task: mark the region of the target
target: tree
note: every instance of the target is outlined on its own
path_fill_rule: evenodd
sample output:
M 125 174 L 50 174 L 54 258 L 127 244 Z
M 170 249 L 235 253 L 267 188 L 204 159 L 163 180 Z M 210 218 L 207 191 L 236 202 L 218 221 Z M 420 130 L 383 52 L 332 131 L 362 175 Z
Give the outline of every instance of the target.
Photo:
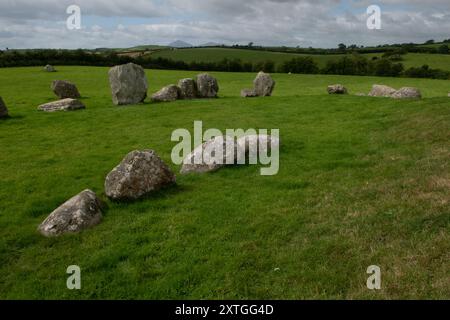
M 339 50 L 343 51 L 347 49 L 345 48 L 347 48 L 345 44 L 341 43 L 338 45 Z
M 444 44 L 442 45 L 438 48 L 438 52 L 441 54 L 448 54 L 450 51 L 449 47 L 447 46 L 449 45 Z

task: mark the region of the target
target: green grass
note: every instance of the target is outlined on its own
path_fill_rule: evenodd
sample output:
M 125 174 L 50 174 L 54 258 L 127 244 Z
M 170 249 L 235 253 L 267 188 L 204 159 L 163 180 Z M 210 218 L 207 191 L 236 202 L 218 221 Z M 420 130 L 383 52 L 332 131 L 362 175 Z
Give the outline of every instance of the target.
M 279 65 L 284 62 L 300 56 L 309 56 L 305 54 L 282 53 L 263 51 L 239 49 L 223 48 L 188 48 L 190 49 L 163 50 L 152 53 L 152 57 L 160 57 L 172 59 L 177 61 L 194 62 L 217 62 L 225 58 L 232 59 L 240 59 L 246 62 L 257 62 L 270 60 Z M 450 71 L 450 55 L 436 54 L 428 54 L 410 53 L 403 56 L 405 61 L 401 61 L 406 68 L 415 67 L 419 67 L 423 65 L 429 65 L 430 67 Z M 345 55 L 311 55 L 317 62 L 320 67 L 324 67 L 329 60 L 336 60 Z M 381 57 L 381 54 L 363 54 L 369 59 L 375 56 Z
M 273 97 L 247 100 L 239 97 L 240 89 L 251 85 L 254 74 L 215 73 L 221 86 L 219 99 L 117 107 L 111 103 L 106 68 L 78 67 L 59 67 L 56 74 L 43 73 L 40 68 L 0 69 L 1 95 L 9 107 L 12 119 L 0 122 L 0 299 L 61 299 L 137 298 L 146 299 L 287 299 L 316 298 L 347 299 L 450 298 L 449 256 L 450 250 L 450 116 L 449 81 L 389 78 L 286 75 L 274 74 L 277 86 Z M 280 172 L 276 177 L 259 176 L 259 166 L 227 168 L 213 174 L 177 176 L 177 186 L 141 201 L 125 204 L 108 202 L 104 195 L 103 184 L 106 175 L 130 150 L 152 148 L 177 172 L 181 169 L 170 162 L 171 132 L 178 127 L 192 129 L 194 120 L 203 120 L 205 128 L 279 128 L 282 142 Z M 92 188 L 108 205 L 102 224 L 79 234 L 49 240 L 39 235 L 35 229 L 49 213 L 64 201 L 86 188 Z M 49 88 L 52 79 L 69 79 L 78 85 L 88 109 L 71 113 L 39 113 L 36 105 L 55 99 Z M 345 84 L 352 93 L 368 91 L 373 83 L 382 83 L 398 87 L 408 85 L 421 88 L 425 98 L 419 101 L 401 101 L 379 98 L 326 95 L 326 85 L 338 82 Z M 196 73 L 191 72 L 147 70 L 151 93 L 165 85 Z M 66 290 L 66 267 L 74 263 L 82 268 L 82 291 Z M 374 292 L 366 288 L 366 268 L 374 263 L 382 268 L 382 290 Z

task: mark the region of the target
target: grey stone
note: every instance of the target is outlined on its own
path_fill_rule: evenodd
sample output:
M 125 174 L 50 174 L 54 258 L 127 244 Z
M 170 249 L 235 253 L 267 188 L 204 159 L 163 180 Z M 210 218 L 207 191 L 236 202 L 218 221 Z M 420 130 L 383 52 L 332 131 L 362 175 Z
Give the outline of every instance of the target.
M 245 89 L 241 90 L 241 97 L 257 97 L 257 95 L 254 89 Z
M 108 197 L 114 200 L 135 200 L 146 196 L 176 182 L 176 177 L 170 169 L 158 156 L 153 150 L 136 151 L 131 152 L 123 159 L 121 163 L 112 170 L 107 176 L 105 182 L 105 192 Z
M 206 73 L 202 74 L 198 74 L 196 81 L 198 93 L 198 97 L 201 98 L 216 98 L 219 90 L 219 86 L 217 80 L 217 79 Z
M 266 154 L 273 148 L 280 148 L 280 142 L 279 138 L 269 135 L 260 134 L 258 135 L 252 135 L 244 136 L 236 140 L 236 147 L 237 163 L 245 163 L 244 159 L 257 159 L 260 150 Z
M 234 138 L 225 136 L 218 136 L 208 141 L 197 147 L 183 160 L 183 164 L 180 172 L 183 174 L 192 173 L 203 173 L 215 171 L 227 165 L 231 165 L 235 163 L 236 156 L 235 149 L 236 147 Z
M 8 118 L 9 116 L 8 110 L 5 103 L 4 102 L 1 96 L 0 99 L 0 118 Z
M 327 87 L 327 92 L 330 94 L 347 94 L 348 92 L 346 88 L 343 85 L 339 84 L 334 84 L 336 85 L 331 85 Z
M 193 99 L 197 97 L 198 96 L 197 87 L 196 81 L 190 78 L 186 78 L 179 81 L 178 86 L 180 89 L 180 98 L 183 99 Z
M 385 85 L 380 85 L 374 84 L 376 85 L 373 85 L 372 89 L 368 95 L 374 97 L 392 97 L 392 96 L 396 91 L 397 90 L 393 88 Z
M 68 99 L 64 99 L 44 104 L 40 105 L 38 108 L 39 110 L 47 112 L 64 111 L 72 111 L 81 109 L 85 109 L 85 105 L 78 100 L 76 99 L 66 98 Z
M 60 99 L 70 98 L 74 99 L 81 98 L 81 96 L 76 86 L 72 83 L 68 81 L 62 80 L 56 80 L 51 83 L 51 88 L 55 94 Z
M 392 96 L 392 98 L 397 99 L 420 99 L 422 96 L 420 90 L 416 88 L 412 87 L 404 87 L 396 91 Z
M 53 66 L 49 65 L 47 65 L 44 67 L 44 71 L 49 72 L 56 72 L 56 70 Z
M 102 204 L 93 191 L 89 190 L 84 190 L 84 191 L 70 199 L 55 210 L 46 218 L 38 228 L 38 231 L 43 235 L 47 237 L 52 237 L 61 235 L 67 233 L 76 233 L 99 224 L 102 219 Z
M 254 91 L 257 96 L 271 96 L 275 86 L 275 82 L 270 75 L 261 71 L 258 74 L 254 80 L 253 85 L 254 83 Z
M 113 104 L 120 105 L 136 104 L 143 102 L 147 96 L 148 84 L 144 69 L 140 66 L 132 63 L 116 66 L 109 70 L 109 79 L 112 95 Z
M 157 92 L 157 93 L 153 94 L 151 100 L 155 102 L 169 102 L 177 100 L 180 96 L 180 90 L 177 86 L 173 85 L 168 85 Z

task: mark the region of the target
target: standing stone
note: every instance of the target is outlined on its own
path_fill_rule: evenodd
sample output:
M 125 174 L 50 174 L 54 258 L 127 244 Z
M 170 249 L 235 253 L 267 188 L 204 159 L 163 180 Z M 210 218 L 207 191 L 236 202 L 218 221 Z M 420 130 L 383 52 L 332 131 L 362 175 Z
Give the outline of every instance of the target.
M 397 99 L 420 99 L 422 96 L 420 90 L 416 88 L 410 87 L 404 87 L 396 91 L 392 96 L 392 98 Z
M 203 173 L 215 171 L 227 165 L 231 165 L 235 163 L 236 154 L 235 151 L 236 146 L 233 137 L 219 136 L 210 140 L 195 148 L 183 161 L 181 172 L 182 174 L 193 173 Z
M 198 94 L 197 91 L 197 87 L 196 83 L 193 79 L 189 78 L 185 79 L 183 79 L 179 81 L 178 86 L 180 89 L 180 98 L 185 99 L 192 99 L 196 98 Z
M 67 233 L 76 233 L 96 225 L 100 223 L 102 219 L 102 204 L 93 191 L 89 190 L 84 190 L 84 191 L 70 199 L 51 213 L 42 223 L 37 230 L 46 237 L 58 236 Z
M 55 68 L 54 67 L 50 65 L 46 65 L 44 68 L 44 71 L 49 72 L 56 72 Z
M 206 73 L 202 74 L 198 74 L 196 81 L 198 93 L 199 98 L 216 98 L 218 93 L 219 89 L 218 83 L 216 79 L 210 75 Z
M 38 110 L 46 112 L 65 111 L 72 111 L 81 109 L 85 109 L 85 107 L 83 103 L 76 99 L 66 98 L 68 99 L 64 99 L 40 105 L 38 108 Z
M 163 88 L 152 96 L 151 100 L 155 102 L 171 102 L 177 100 L 180 96 L 180 90 L 177 86 L 173 85 L 170 85 Z
M 144 69 L 140 66 L 132 63 L 116 66 L 109 70 L 109 80 L 112 93 L 112 99 L 114 104 L 119 105 L 137 104 L 143 102 L 147 96 L 148 84 Z
M 261 71 L 254 80 L 254 90 L 256 95 L 259 96 L 271 96 L 274 88 L 275 86 L 275 82 L 270 75 Z
M 76 86 L 72 83 L 68 81 L 60 80 L 56 80 L 52 82 L 51 87 L 53 91 L 58 97 L 60 99 L 70 98 L 75 99 L 81 98 L 81 96 Z
M 377 97 L 391 97 L 396 91 L 397 90 L 393 88 L 388 86 L 382 85 L 373 85 L 372 89 L 368 95 L 370 96 Z
M 334 84 L 336 85 L 331 85 L 327 87 L 327 92 L 330 94 L 347 94 L 348 92 L 346 88 L 343 85 L 339 84 Z
M 105 181 L 105 192 L 108 197 L 114 200 L 135 200 L 150 194 L 176 182 L 176 177 L 169 168 L 157 155 L 153 150 L 146 150 L 142 151 L 132 151 L 123 159 L 121 163 L 108 174 Z
M 1 96 L 0 99 L 0 118 L 7 118 L 9 117 L 8 110 Z
M 257 97 L 257 95 L 254 89 L 245 89 L 241 90 L 241 97 Z

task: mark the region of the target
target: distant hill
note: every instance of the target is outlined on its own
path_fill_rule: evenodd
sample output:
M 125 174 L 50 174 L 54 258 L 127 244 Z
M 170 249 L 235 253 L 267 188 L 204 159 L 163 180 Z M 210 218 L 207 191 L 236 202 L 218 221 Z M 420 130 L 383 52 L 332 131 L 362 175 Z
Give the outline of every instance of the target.
M 178 40 L 174 42 L 173 42 L 168 45 L 168 47 L 179 48 L 186 48 L 193 47 L 193 45 L 184 41 Z
M 199 47 L 214 47 L 221 46 L 223 45 L 218 43 L 212 42 L 209 42 L 199 45 Z

